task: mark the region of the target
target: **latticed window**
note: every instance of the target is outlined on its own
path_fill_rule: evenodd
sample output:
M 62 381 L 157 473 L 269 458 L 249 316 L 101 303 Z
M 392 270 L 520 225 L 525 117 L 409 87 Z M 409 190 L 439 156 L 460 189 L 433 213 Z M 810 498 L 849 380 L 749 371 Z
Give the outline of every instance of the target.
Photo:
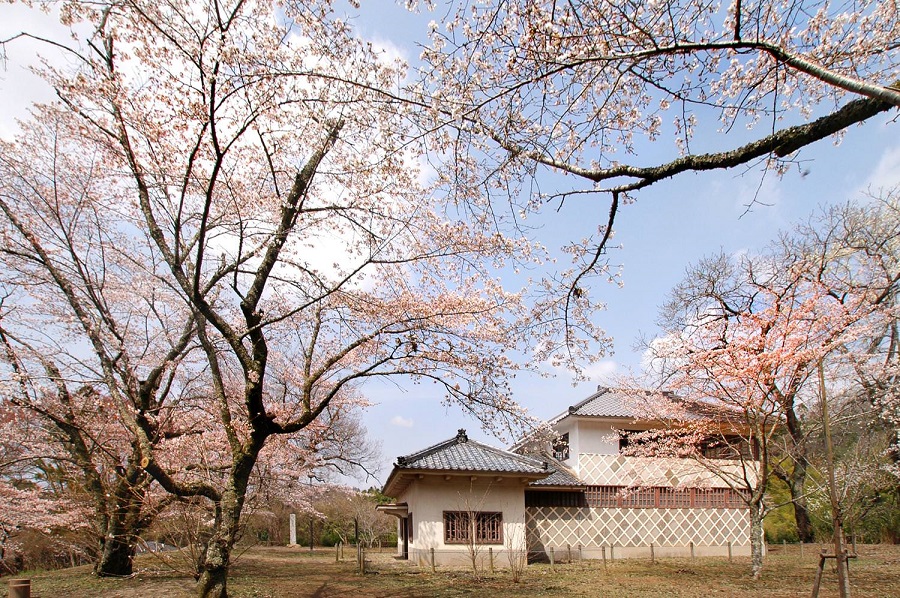
M 630 507 L 647 508 L 656 506 L 656 488 L 639 488 L 634 490 L 626 491 L 623 495 L 622 505 L 625 507 Z
M 497 544 L 502 543 L 502 514 L 498 512 L 492 513 L 477 513 L 475 518 L 476 524 L 476 542 L 480 544 L 488 544 L 493 543 Z
M 695 489 L 695 506 L 702 508 L 728 508 L 729 489 L 715 488 L 710 489 Z
M 589 504 L 585 499 L 585 493 L 578 491 L 525 491 L 525 507 L 587 507 Z
M 469 543 L 473 531 L 476 544 L 503 544 L 502 527 L 502 512 L 477 512 L 471 513 L 463 511 L 445 511 L 443 515 L 444 521 L 444 541 L 448 544 Z M 470 517 L 474 517 L 474 522 Z
M 690 489 L 659 488 L 659 506 L 662 508 L 687 508 L 691 507 L 691 493 Z
M 612 508 L 616 507 L 631 508 L 746 508 L 745 492 L 724 488 L 673 488 L 669 487 L 645 488 L 624 488 L 620 486 L 588 486 L 584 491 L 587 506 L 592 507 Z M 564 505 L 547 505 L 535 503 L 526 506 L 566 506 Z
M 589 506 L 594 507 L 615 507 L 620 505 L 620 492 L 623 487 L 615 486 L 590 486 L 585 491 L 585 495 Z

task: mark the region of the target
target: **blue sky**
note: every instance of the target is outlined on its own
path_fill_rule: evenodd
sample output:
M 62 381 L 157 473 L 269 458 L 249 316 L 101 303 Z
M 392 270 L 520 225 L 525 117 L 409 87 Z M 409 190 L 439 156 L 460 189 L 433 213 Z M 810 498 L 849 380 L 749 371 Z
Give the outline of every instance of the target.
M 639 192 L 635 203 L 623 207 L 616 221 L 614 244 L 623 248 L 608 251 L 612 262 L 624 264 L 623 287 L 596 285 L 592 292 L 607 304 L 607 310 L 598 314 L 598 321 L 615 340 L 614 353 L 592 369 L 592 381 L 573 386 L 569 373 L 560 370 L 551 379 L 521 374 L 514 385 L 515 397 L 535 415 L 545 420 L 588 396 L 611 375 L 640 370 L 641 352 L 633 348 L 639 335 L 653 336 L 659 307 L 669 290 L 683 277 L 686 266 L 718 250 L 730 253 L 757 251 L 776 237 L 777 233 L 810 216 L 818 207 L 861 197 L 864 190 L 900 184 L 900 123 L 891 123 L 894 113 L 850 129 L 839 146 L 827 139 L 799 152 L 806 174 L 793 170 L 782 179 L 755 169 L 680 175 Z M 380 478 L 385 479 L 396 456 L 407 454 L 453 436 L 459 427 L 466 428 L 472 438 L 500 446 L 501 442 L 480 432 L 479 424 L 453 408 L 442 407 L 440 394 L 429 385 L 375 383 L 365 386 L 365 393 L 375 404 L 363 418 L 372 437 L 381 441 L 384 465 Z M 362 35 L 395 48 L 413 65 L 419 54 L 416 44 L 425 43 L 426 25 L 432 19 L 440 21 L 440 14 L 410 15 L 387 0 L 363 2 L 362 14 L 353 21 Z M 561 213 L 550 216 L 538 236 L 549 248 L 582 236 L 576 232 L 586 222 L 593 226 L 604 221 L 609 205 L 602 196 L 569 204 Z M 572 177 L 544 177 L 543 191 L 550 191 L 552 185 L 578 185 Z M 652 161 L 653 157 L 641 156 L 642 161 Z
M 640 369 L 641 354 L 632 348 L 639 333 L 653 336 L 658 307 L 671 287 L 680 280 L 687 265 L 715 251 L 732 253 L 757 250 L 776 237 L 777 232 L 810 215 L 819 206 L 859 197 L 866 189 L 891 186 L 900 183 L 900 134 L 891 114 L 850 129 L 838 148 L 828 139 L 800 152 L 807 174 L 803 177 L 794 169 L 781 180 L 753 169 L 682 175 L 639 192 L 636 203 L 624 206 L 617 220 L 614 244 L 623 248 L 609 251 L 612 262 L 624 264 L 624 288 L 595 286 L 592 292 L 607 303 L 607 310 L 597 315 L 599 322 L 615 340 L 614 353 L 592 369 L 592 381 L 573 387 L 570 375 L 561 370 L 552 378 L 522 374 L 513 385 L 517 400 L 539 418 L 548 418 L 586 397 L 611 374 Z M 414 385 L 399 381 L 373 381 L 361 389 L 374 404 L 362 417 L 371 437 L 382 444 L 382 467 L 379 478 L 384 481 L 395 458 L 453 436 L 458 428 L 466 428 L 472 438 L 497 445 L 502 443 L 481 433 L 478 424 L 454 408 L 445 408 L 435 385 Z M 411 15 L 388 0 L 363 1 L 362 13 L 338 2 L 338 11 L 359 15 L 351 20 L 363 37 L 393 48 L 414 64 L 419 52 L 415 44 L 425 42 L 428 22 L 440 15 Z M 9 48 L 6 68 L 0 72 L 0 136 L 6 137 L 14 130 L 13 118 L 24 116 L 30 102 L 52 98 L 49 91 L 23 71 L 22 65 L 33 59 L 36 46 L 25 43 Z M 564 210 L 545 219 L 538 236 L 548 247 L 558 247 L 586 225 L 595 228 L 609 210 L 604 197 L 568 203 Z M 30 16 L 21 6 L 0 6 L 0 39 L 31 22 L 46 22 L 46 18 Z M 541 186 L 574 184 L 572 177 L 547 177 Z M 746 209 L 756 195 L 758 203 Z M 355 484 L 370 486 L 372 480 Z

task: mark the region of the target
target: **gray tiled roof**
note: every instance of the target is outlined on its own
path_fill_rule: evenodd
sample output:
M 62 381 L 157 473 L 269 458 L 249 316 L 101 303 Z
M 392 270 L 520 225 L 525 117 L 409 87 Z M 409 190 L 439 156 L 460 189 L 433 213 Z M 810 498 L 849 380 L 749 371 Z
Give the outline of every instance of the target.
M 570 415 L 621 418 L 636 417 L 637 413 L 630 407 L 626 394 L 611 388 L 599 387 L 597 391 L 586 399 L 568 408 L 568 410 L 551 419 L 552 424 Z
M 593 417 L 620 418 L 646 418 L 646 414 L 642 414 L 635 410 L 635 395 L 619 389 L 609 388 L 600 386 L 597 391 L 586 399 L 570 407 L 564 412 L 551 419 L 549 423 L 553 425 L 569 415 Z M 665 393 L 672 401 L 678 401 L 685 409 L 685 416 L 689 418 L 710 418 L 723 421 L 733 420 L 737 414 L 732 411 L 716 405 L 699 401 L 687 402 L 670 393 Z M 644 391 L 649 395 L 649 391 Z
M 509 452 L 468 439 L 464 430 L 460 430 L 455 437 L 408 456 L 398 457 L 395 468 L 402 469 L 452 471 L 466 471 L 541 474 L 547 472 L 547 463 L 539 459 Z
M 549 467 L 555 471 L 545 478 L 531 482 L 530 486 L 584 486 L 584 483 L 576 477 L 563 466 L 551 463 Z

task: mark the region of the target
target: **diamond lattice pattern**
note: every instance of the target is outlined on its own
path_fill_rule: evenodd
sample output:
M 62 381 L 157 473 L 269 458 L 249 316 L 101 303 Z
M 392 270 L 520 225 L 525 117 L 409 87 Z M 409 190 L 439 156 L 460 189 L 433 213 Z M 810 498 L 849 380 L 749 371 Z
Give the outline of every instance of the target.
M 687 509 L 630 508 L 528 507 L 526 511 L 526 537 L 529 550 L 542 550 L 550 547 L 581 546 L 586 548 L 612 545 L 627 547 L 647 546 L 651 544 L 658 546 L 687 546 L 691 542 L 699 546 L 724 546 L 730 542 L 737 546 L 749 544 L 749 515 L 747 509 Z
M 577 472 L 581 480 L 588 485 L 613 486 L 704 487 L 709 488 L 730 486 L 729 480 L 733 479 L 740 487 L 746 484 L 745 475 L 752 480 L 753 468 L 745 472 L 740 462 L 732 460 L 717 460 L 716 464 L 717 476 L 711 472 L 701 464 L 689 459 L 637 457 L 620 455 L 580 454 L 578 461 Z

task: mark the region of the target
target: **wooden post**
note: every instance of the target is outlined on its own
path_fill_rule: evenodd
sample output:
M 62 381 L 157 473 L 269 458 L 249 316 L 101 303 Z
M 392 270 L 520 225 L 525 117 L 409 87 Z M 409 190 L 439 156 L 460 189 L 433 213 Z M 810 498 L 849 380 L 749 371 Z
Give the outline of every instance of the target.
M 607 562 L 606 547 L 604 546 L 602 547 L 601 548 L 602 558 L 604 567 L 604 571 L 608 574 L 608 567 Z
M 655 564 L 655 557 L 654 544 L 650 542 L 650 552 L 651 564 Z
M 728 556 L 729 562 L 732 562 L 732 543 L 730 540 L 728 543 Z
M 490 567 L 490 571 L 493 575 L 494 571 L 494 563 L 493 548 L 489 546 L 489 555 Z
M 826 550 L 822 549 L 819 560 L 819 564 L 816 573 L 815 577 L 812 591 L 811 598 L 818 598 L 819 590 L 823 573 L 826 556 Z
M 695 558 L 695 548 L 694 543 L 692 540 L 690 543 L 690 556 L 692 560 Z
M 436 569 L 435 555 L 435 551 L 434 547 L 430 547 L 431 564 L 432 572 L 434 573 Z
M 549 549 L 549 556 L 550 564 L 551 568 L 553 568 L 555 559 L 554 548 L 551 546 Z
M 578 557 L 579 561 L 582 561 L 583 559 L 583 549 L 581 544 L 579 544 L 578 547 Z
M 31 579 L 20 578 L 18 579 L 9 579 L 9 592 L 8 594 L 9 598 L 31 598 Z
M 610 560 L 614 560 L 615 559 L 614 554 L 614 544 L 610 544 Z
M 836 484 L 832 440 L 827 403 L 825 385 L 824 364 L 821 358 L 818 364 L 820 407 L 825 444 L 825 454 L 827 467 L 829 496 L 831 505 L 834 553 L 836 560 L 840 598 L 850 598 L 851 594 L 849 580 L 848 561 L 843 532 L 843 516 Z
M 801 539 L 800 544 L 800 557 L 803 558 L 804 554 L 804 543 Z
M 339 562 L 340 560 L 340 543 L 336 544 L 335 545 L 335 562 Z

